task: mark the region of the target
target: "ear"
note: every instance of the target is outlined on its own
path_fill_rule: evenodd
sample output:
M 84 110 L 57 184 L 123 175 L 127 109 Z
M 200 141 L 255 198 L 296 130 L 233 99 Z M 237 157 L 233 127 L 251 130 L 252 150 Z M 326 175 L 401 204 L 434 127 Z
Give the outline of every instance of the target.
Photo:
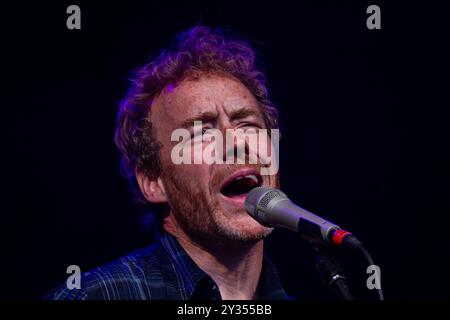
M 150 177 L 136 170 L 136 178 L 141 191 L 146 200 L 152 203 L 162 203 L 167 202 L 166 192 L 164 186 L 160 177 L 156 178 Z

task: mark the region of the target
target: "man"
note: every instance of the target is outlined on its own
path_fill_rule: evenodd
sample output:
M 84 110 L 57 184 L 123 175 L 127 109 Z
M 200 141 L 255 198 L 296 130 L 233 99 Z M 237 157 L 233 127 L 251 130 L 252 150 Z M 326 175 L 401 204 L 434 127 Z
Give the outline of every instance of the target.
M 173 141 L 172 135 L 175 130 L 186 128 L 193 138 L 187 145 L 200 144 L 200 150 L 206 149 L 207 141 L 194 139 L 212 128 L 226 136 L 226 130 L 246 130 L 276 129 L 278 125 L 277 111 L 268 98 L 263 75 L 255 66 L 254 52 L 245 42 L 226 38 L 219 32 L 214 32 L 205 27 L 196 27 L 182 34 L 174 48 L 164 52 L 155 60 L 137 71 L 130 89 L 120 108 L 115 140 L 122 156 L 122 169 L 135 187 L 141 200 L 160 207 L 156 214 L 162 230 L 160 238 L 155 245 L 132 253 L 114 262 L 86 273 L 82 277 L 80 289 L 59 288 L 47 296 L 52 299 L 287 299 L 274 266 L 263 253 L 263 240 L 272 230 L 261 225 L 246 213 L 244 206 L 245 197 L 252 188 L 259 186 L 278 187 L 278 174 L 262 175 L 263 162 L 245 163 L 225 161 L 230 150 L 225 147 L 221 156 L 224 161 L 211 163 L 200 162 L 176 164 L 173 160 L 173 149 L 180 141 Z M 247 145 L 245 159 L 249 160 L 250 151 Z

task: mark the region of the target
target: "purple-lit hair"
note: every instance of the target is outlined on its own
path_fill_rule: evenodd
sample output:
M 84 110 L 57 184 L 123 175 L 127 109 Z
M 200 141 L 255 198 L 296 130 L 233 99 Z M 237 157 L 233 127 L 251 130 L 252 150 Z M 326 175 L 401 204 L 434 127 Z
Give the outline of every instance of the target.
M 215 31 L 203 26 L 197 26 L 181 34 L 173 49 L 163 51 L 155 60 L 138 69 L 131 80 L 132 84 L 126 96 L 121 102 L 115 134 L 115 142 L 121 153 L 121 171 L 130 181 L 136 191 L 135 170 L 141 172 L 151 177 L 159 177 L 161 170 L 160 158 L 159 153 L 160 145 L 154 136 L 152 129 L 150 111 L 153 98 L 159 94 L 166 86 L 179 82 L 187 78 L 197 78 L 206 73 L 216 73 L 231 76 L 242 82 L 255 97 L 260 104 L 267 128 L 278 128 L 278 114 L 274 105 L 270 102 L 265 84 L 265 75 L 255 67 L 255 51 L 244 41 L 226 37 L 219 31 Z M 140 192 L 135 192 L 138 200 L 144 200 Z

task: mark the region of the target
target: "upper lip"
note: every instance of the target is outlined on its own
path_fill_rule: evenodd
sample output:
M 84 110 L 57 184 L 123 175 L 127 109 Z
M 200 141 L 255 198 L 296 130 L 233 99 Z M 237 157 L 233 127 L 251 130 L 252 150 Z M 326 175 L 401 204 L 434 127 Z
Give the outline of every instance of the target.
M 258 180 L 258 185 L 260 186 L 262 183 L 262 177 L 258 171 L 254 169 L 249 168 L 247 169 L 242 169 L 235 172 L 225 180 L 222 184 L 220 188 L 220 192 L 226 186 L 238 177 L 242 176 L 255 175 Z

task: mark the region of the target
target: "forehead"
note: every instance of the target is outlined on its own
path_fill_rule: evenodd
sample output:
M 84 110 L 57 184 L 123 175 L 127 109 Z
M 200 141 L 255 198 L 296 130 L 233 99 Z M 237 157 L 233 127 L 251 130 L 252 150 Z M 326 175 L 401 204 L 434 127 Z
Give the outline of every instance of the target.
M 239 80 L 224 76 L 216 75 L 204 75 L 197 79 L 187 79 L 175 85 L 168 85 L 154 101 L 151 108 L 152 118 L 176 123 L 182 121 L 187 118 L 202 112 L 213 112 L 218 114 L 223 113 L 228 114 L 239 109 L 246 108 L 253 108 L 258 109 L 258 103 L 256 99 L 253 95 Z

